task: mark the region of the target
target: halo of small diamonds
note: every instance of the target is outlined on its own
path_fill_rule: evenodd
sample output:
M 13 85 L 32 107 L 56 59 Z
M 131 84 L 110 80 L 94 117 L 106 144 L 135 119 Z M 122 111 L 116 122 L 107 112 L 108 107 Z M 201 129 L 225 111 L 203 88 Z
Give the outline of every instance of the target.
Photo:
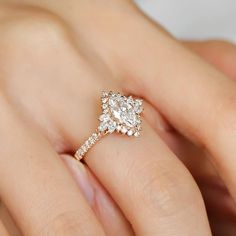
M 134 98 L 131 96 L 127 97 L 119 93 L 111 92 L 103 92 L 101 97 L 102 107 L 102 114 L 99 118 L 100 124 L 98 130 L 101 132 L 106 132 L 110 133 L 117 132 L 130 136 L 134 136 L 136 137 L 140 136 L 141 126 L 141 118 L 140 116 L 143 110 L 143 100 Z
M 98 128 L 84 143 L 75 153 L 75 158 L 80 161 L 91 148 L 105 135 L 111 133 L 116 132 L 120 133 L 124 135 L 138 137 L 140 136 L 141 126 L 141 114 L 143 110 L 143 100 L 135 98 L 131 96 L 127 97 L 119 93 L 111 92 L 102 92 L 101 101 L 102 113 L 99 119 L 100 123 Z

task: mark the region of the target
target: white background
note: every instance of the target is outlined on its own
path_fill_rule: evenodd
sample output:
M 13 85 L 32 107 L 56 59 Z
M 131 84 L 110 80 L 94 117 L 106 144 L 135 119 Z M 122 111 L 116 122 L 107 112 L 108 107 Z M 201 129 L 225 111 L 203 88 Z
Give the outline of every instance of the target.
M 236 0 L 135 0 L 141 7 L 146 12 L 160 23 L 173 34 L 178 38 L 193 39 L 205 39 L 214 38 L 227 39 L 236 42 Z

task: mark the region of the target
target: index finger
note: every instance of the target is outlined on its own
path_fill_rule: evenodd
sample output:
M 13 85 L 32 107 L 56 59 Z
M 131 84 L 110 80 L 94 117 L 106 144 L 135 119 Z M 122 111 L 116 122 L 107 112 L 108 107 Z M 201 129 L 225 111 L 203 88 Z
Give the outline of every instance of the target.
M 9 236 L 9 235 L 5 227 L 1 221 L 0 222 L 0 235 L 5 236 Z

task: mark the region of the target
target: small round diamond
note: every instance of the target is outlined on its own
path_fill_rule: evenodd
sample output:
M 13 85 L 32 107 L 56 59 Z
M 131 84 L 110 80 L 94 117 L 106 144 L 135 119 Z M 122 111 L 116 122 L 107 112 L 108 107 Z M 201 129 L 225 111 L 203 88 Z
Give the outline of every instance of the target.
M 103 99 L 102 97 L 102 103 L 107 103 L 108 99 L 108 97 L 104 97 Z
M 82 149 L 79 149 L 77 152 L 78 157 L 79 156 L 83 156 L 84 155 L 84 151 L 83 153 Z
M 117 131 L 120 132 L 122 128 L 119 124 L 116 128 Z
M 84 145 L 86 144 L 82 145 L 81 150 L 82 148 L 82 152 L 86 152 L 87 151 L 87 147 Z
M 126 134 L 128 130 L 127 129 L 126 127 L 122 127 L 121 132 L 124 134 Z
M 113 121 L 109 122 L 108 127 L 108 131 L 111 133 L 115 131 L 116 129 L 116 122 L 111 122 Z
M 109 93 L 104 91 L 103 90 L 102 95 L 103 99 L 104 97 L 108 97 Z
M 108 126 L 109 125 L 105 122 L 101 122 L 98 129 L 99 129 L 100 132 L 102 132 L 106 130 Z
M 106 122 L 110 120 L 110 118 L 108 114 L 102 114 L 99 118 L 100 121 L 102 121 Z
M 107 109 L 108 107 L 108 103 L 107 105 L 106 103 L 102 105 L 102 109 Z
M 85 143 L 85 147 L 88 148 L 90 147 L 90 143 L 88 139 Z
M 106 114 L 109 112 L 109 109 L 103 109 L 103 113 Z
M 94 144 L 95 143 L 93 138 L 91 136 L 89 139 L 89 143 L 92 144 Z
M 135 100 L 134 111 L 138 114 L 140 114 L 143 110 L 143 106 L 142 108 L 143 101 L 141 99 L 137 99 Z
M 130 129 L 127 133 L 128 136 L 132 136 L 133 135 L 133 131 L 131 130 Z
M 110 97 L 109 102 L 110 107 L 111 106 L 115 106 L 116 102 L 116 98 L 114 97 Z

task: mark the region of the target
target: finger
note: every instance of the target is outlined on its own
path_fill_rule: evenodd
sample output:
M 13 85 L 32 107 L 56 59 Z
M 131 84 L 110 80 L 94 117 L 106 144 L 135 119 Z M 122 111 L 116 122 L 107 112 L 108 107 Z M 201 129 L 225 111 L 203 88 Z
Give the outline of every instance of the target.
M 110 137 L 99 144 L 90 153 L 85 160 L 95 173 L 117 202 L 133 225 L 136 234 L 145 235 L 168 235 L 170 231 L 180 235 L 186 235 L 190 232 L 197 235 L 208 235 L 210 234 L 203 204 L 197 188 L 192 178 L 187 171 L 149 128 L 145 126 L 142 138 L 135 140 L 128 140 L 124 137 Z M 199 225 L 198 232 L 195 232 L 196 222 Z M 183 228 L 183 222 L 190 227 Z M 194 207 L 192 200 L 195 202 Z M 190 215 L 193 218 L 189 219 Z
M 206 158 L 204 152 L 201 151 L 201 149 L 197 148 L 183 137 L 180 136 L 171 126 L 160 114 L 155 108 L 148 104 L 145 109 L 146 117 L 148 121 L 151 125 L 158 133 L 168 145 L 187 166 L 190 170 L 193 175 L 198 178 L 200 177 L 207 176 L 211 178 L 215 175 L 215 179 L 218 179 L 218 175 L 215 171 L 210 162 Z M 183 45 L 198 55 L 230 77 L 236 80 L 236 47 L 234 44 L 224 41 L 210 40 L 208 41 L 182 41 Z M 200 164 L 199 159 L 200 155 L 202 159 Z
M 9 234 L 9 235 L 18 236 L 22 236 L 22 234 L 19 229 L 16 225 L 14 220 L 6 207 L 5 204 L 2 203 L 0 207 L 0 218 L 4 225 L 6 229 Z
M 3 236 L 10 236 L 7 231 L 5 227 L 1 221 L 0 222 L 0 235 Z
M 218 216 L 224 217 L 224 222 L 228 218 L 230 221 L 235 220 L 236 212 L 235 203 L 225 187 L 224 184 L 215 170 L 215 168 L 209 161 L 203 151 L 195 146 L 179 134 L 172 128 L 167 123 L 164 118 L 160 115 L 156 109 L 147 103 L 145 103 L 145 107 L 144 114 L 145 118 L 149 121 L 149 123 L 165 142 L 176 154 L 179 158 L 190 171 L 193 176 L 197 182 L 203 196 L 206 207 L 208 212 L 212 212 L 213 215 Z M 201 161 L 199 162 L 200 157 Z
M 212 232 L 214 236 L 234 236 L 236 233 L 236 227 L 235 222 L 227 220 L 220 216 L 211 215 L 211 213 L 209 216 L 211 224 Z
M 235 122 L 236 86 L 235 81 L 231 80 L 207 64 L 198 57 L 184 48 L 174 40 L 161 33 L 156 29 L 152 29 L 151 33 L 144 36 L 150 38 L 149 43 L 149 50 L 145 47 L 140 47 L 143 38 L 136 40 L 129 50 L 130 59 L 123 61 L 122 65 L 125 72 L 124 78 L 128 78 L 127 74 L 134 77 L 125 80 L 126 90 L 136 94 L 140 94 L 148 99 L 149 102 L 159 109 L 164 116 L 169 120 L 174 127 L 191 140 L 207 148 L 211 159 L 229 188 L 236 200 L 236 176 L 235 167 L 236 165 L 234 155 L 236 153 L 235 138 Z M 138 60 L 132 61 L 131 58 L 137 58 L 137 52 L 142 55 L 142 62 Z M 145 68 L 141 65 L 145 60 Z M 123 49 L 120 53 L 125 53 Z
M 218 230 L 220 224 L 221 231 L 221 235 L 227 235 L 228 229 L 228 225 L 233 225 L 234 223 L 228 223 L 227 221 L 235 220 L 235 204 L 232 198 L 223 186 L 223 184 L 220 185 L 221 181 L 213 166 L 211 164 L 206 158 L 204 153 L 198 148 L 182 137 L 176 132 L 172 132 L 175 130 L 170 129 L 170 125 L 166 125 L 166 120 L 164 123 L 159 121 L 165 120 L 160 115 L 156 109 L 149 105 L 147 110 L 147 104 L 145 107 L 146 117 L 152 126 L 161 136 L 168 145 L 178 156 L 188 168 L 200 186 L 208 212 L 211 212 L 211 215 L 219 216 L 223 219 L 215 224 L 215 222 L 210 222 L 213 228 L 214 236 L 216 231 L 215 228 Z M 229 43 L 213 41 L 208 41 L 206 42 L 184 42 L 185 46 L 192 50 L 217 68 L 223 71 L 227 75 L 232 77 L 235 73 L 235 67 L 229 65 L 235 64 L 236 54 L 236 47 Z M 201 162 L 199 162 L 199 158 L 201 158 Z M 212 217 L 208 220 L 212 221 Z M 228 50 L 233 49 L 235 50 Z
M 190 171 L 193 176 L 197 182 L 206 182 L 209 178 L 210 182 L 209 185 L 210 187 L 213 179 L 215 183 L 220 181 L 219 176 L 216 171 L 215 168 L 206 156 L 204 150 L 198 147 L 191 142 L 174 129 L 166 120 L 155 107 L 146 102 L 145 103 L 144 117 L 153 129 L 162 139 L 168 146 L 184 164 Z M 201 158 L 201 162 L 199 162 L 199 158 Z
M 68 168 L 71 172 L 77 183 L 89 202 L 103 226 L 106 235 L 120 235 L 124 236 L 133 235 L 133 231 L 131 227 L 120 210 L 105 190 L 97 180 L 96 180 L 94 175 L 81 163 L 75 160 L 72 156 L 68 155 L 60 155 Z M 2 219 L 10 235 L 19 236 L 21 235 L 7 209 L 3 204 L 1 204 L 0 213 L 0 219 Z
M 211 40 L 213 41 L 204 41 L 200 42 L 194 41 L 187 41 L 183 42 L 184 45 L 191 50 L 199 55 L 207 61 L 223 72 L 228 76 L 231 78 L 236 79 L 236 47 L 234 44 L 223 41 L 217 41 Z
M 127 236 L 134 235 L 133 231 L 131 226 L 122 213 L 116 204 L 107 192 L 94 176 L 94 175 L 86 166 L 69 155 L 62 155 L 62 158 L 71 172 L 80 188 L 86 194 L 88 199 L 90 199 L 90 203 L 92 207 L 98 218 L 103 226 L 106 235 L 111 235 L 116 236 L 117 235 Z
M 37 133 L 32 131 L 24 122 L 17 118 L 17 114 L 9 107 L 5 100 L 1 98 L 1 127 L 0 168 L 1 177 L 0 180 L 0 189 L 1 197 L 24 235 L 30 235 L 104 235 L 103 230 L 85 199 L 77 188 L 76 184 L 58 156 L 51 148 L 51 146 Z
M 87 155 L 85 160 L 89 167 L 114 199 L 132 225 L 136 234 L 141 235 L 169 235 L 172 231 L 179 235 L 197 235 L 210 235 L 209 227 L 202 198 L 196 185 L 189 173 L 181 163 L 168 149 L 145 122 L 143 136 L 138 139 L 123 137 L 115 134 L 105 138 L 98 143 Z M 67 129 L 71 130 L 70 141 L 74 147 L 78 147 L 78 140 L 81 140 L 80 134 L 76 133 L 72 128 L 75 124 L 67 124 Z M 91 117 L 83 125 L 83 129 L 90 130 L 93 122 Z M 183 228 L 183 224 L 189 226 Z
M 160 116 L 154 108 L 150 108 L 153 110 L 147 114 L 147 118 L 150 122 L 152 126 L 163 138 L 168 145 L 178 156 L 185 164 L 189 168 L 191 172 L 198 180 L 204 178 L 215 179 L 216 181 L 220 181 L 218 175 L 215 171 L 215 169 L 210 162 L 206 158 L 204 152 L 201 151 L 201 149 L 197 148 L 185 139 L 175 132 L 168 132 L 172 129 L 160 129 L 159 126 L 155 125 L 160 118 Z M 200 56 L 208 62 L 213 65 L 231 78 L 236 79 L 235 74 L 236 76 L 236 47 L 234 44 L 224 41 L 211 40 L 207 41 L 183 41 L 182 44 L 195 53 Z M 202 157 L 201 162 L 199 162 L 199 157 Z M 224 201 L 220 201 L 224 205 Z M 207 188 L 211 188 L 211 184 L 210 186 Z
M 207 205 L 207 209 L 209 213 L 216 216 L 220 216 L 226 220 L 228 220 L 236 222 L 236 208 L 235 203 L 232 198 L 226 190 L 227 189 L 220 189 L 214 188 L 210 186 L 201 186 L 200 188 L 202 192 L 205 202 Z
M 206 158 L 204 152 L 197 148 L 177 133 L 172 131 L 169 124 L 164 126 L 164 129 L 160 129 L 157 121 L 160 120 L 160 116 L 156 110 L 152 107 L 148 110 L 153 110 L 146 115 L 148 120 L 152 126 L 163 138 L 168 145 L 181 159 L 188 167 L 193 175 L 198 178 L 203 176 L 212 178 L 213 175 L 215 179 L 218 179 L 218 175 L 215 171 L 215 168 L 211 164 Z M 224 41 L 211 40 L 207 41 L 184 41 L 182 42 L 184 46 L 191 50 L 211 64 L 213 65 L 231 78 L 236 79 L 236 47 L 234 44 Z M 200 164 L 199 159 L 200 155 L 202 159 Z M 165 119 L 161 117 L 162 120 Z

